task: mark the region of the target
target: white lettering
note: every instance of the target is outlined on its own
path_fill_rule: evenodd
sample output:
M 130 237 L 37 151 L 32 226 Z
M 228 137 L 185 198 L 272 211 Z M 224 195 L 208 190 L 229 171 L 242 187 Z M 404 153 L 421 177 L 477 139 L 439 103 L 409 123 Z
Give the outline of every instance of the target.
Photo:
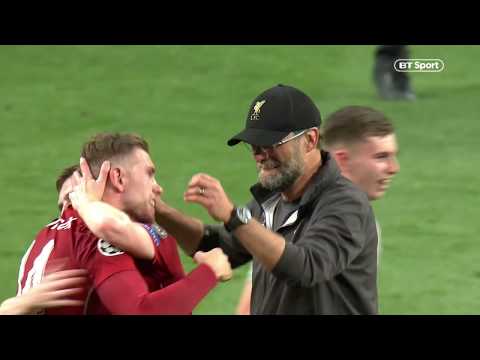
M 412 64 L 412 62 L 408 61 L 398 62 L 399 69 L 403 70 L 410 69 Z
M 53 230 L 58 229 L 56 230 L 61 230 L 70 229 L 71 227 L 72 222 L 75 220 L 77 220 L 77 218 L 71 217 L 66 221 L 65 221 L 61 218 L 58 219 L 46 225 L 46 227 L 49 227 Z
M 397 59 L 394 63 L 394 69 L 399 72 L 440 72 L 444 70 L 445 65 L 442 59 Z

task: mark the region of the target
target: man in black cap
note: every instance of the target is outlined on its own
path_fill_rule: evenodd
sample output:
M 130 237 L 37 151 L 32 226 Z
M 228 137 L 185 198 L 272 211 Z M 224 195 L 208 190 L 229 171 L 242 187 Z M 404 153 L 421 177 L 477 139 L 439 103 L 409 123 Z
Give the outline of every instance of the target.
M 213 219 L 223 222 L 223 225 L 205 225 L 200 221 L 187 216 L 168 206 L 159 199 L 156 203 L 156 221 L 174 235 L 184 250 L 190 255 L 199 250 L 205 251 L 218 246 L 227 254 L 233 267 L 239 266 L 253 259 L 253 284 L 251 310 L 252 314 L 377 314 L 377 236 L 374 216 L 366 195 L 340 174 L 339 169 L 328 153 L 319 149 L 319 128 L 321 121 L 319 110 L 307 95 L 292 86 L 278 85 L 263 92 L 252 102 L 247 116 L 245 129 L 230 139 L 228 145 L 244 142 L 250 145 L 258 170 L 258 183 L 251 187 L 252 201 L 246 206 L 235 206 L 225 193 L 219 181 L 206 174 L 197 174 L 191 179 L 184 197 L 187 202 L 195 202 L 205 207 Z

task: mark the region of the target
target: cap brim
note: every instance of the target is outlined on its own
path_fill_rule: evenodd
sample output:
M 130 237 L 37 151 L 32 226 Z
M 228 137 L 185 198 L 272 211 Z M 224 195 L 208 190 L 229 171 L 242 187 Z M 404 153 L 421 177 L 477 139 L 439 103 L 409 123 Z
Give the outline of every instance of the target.
M 286 137 L 291 131 L 284 132 L 267 130 L 264 129 L 248 128 L 242 131 L 228 140 L 227 144 L 232 147 L 242 141 L 252 145 L 263 146 L 270 146 L 280 141 Z

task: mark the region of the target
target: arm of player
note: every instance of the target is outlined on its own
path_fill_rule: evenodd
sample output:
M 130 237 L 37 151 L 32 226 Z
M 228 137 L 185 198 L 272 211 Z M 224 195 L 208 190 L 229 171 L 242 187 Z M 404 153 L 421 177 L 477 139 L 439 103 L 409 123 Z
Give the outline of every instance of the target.
M 206 253 L 197 252 L 193 258 L 199 266 L 182 279 L 166 287 L 150 293 L 143 278 L 137 270 L 119 272 L 109 277 L 97 286 L 97 293 L 102 301 L 112 314 L 136 314 L 143 315 L 182 314 L 190 314 L 197 305 L 217 283 L 217 280 L 224 281 L 231 279 L 232 271 L 228 259 L 221 249 L 217 248 Z
M 77 210 L 87 226 L 95 235 L 107 241 L 111 244 L 129 253 L 134 257 L 151 260 L 154 258 L 155 252 L 154 245 L 149 235 L 141 225 L 132 221 L 127 214 L 104 202 L 98 201 L 94 201 L 81 204 L 77 204 Z
M 157 196 L 155 202 L 155 214 L 156 222 L 166 230 L 170 234 L 174 236 L 181 247 L 188 255 L 192 256 L 198 248 L 204 233 L 204 224 L 199 220 L 189 216 L 185 215 L 179 211 L 171 207 L 161 200 L 159 195 Z
M 190 315 L 196 306 L 218 282 L 213 271 L 206 265 L 200 265 L 184 278 L 166 287 L 153 292 L 149 292 L 147 285 L 141 275 L 135 271 L 125 271 L 115 274 L 108 278 L 96 289 L 97 293 L 104 304 L 112 314 L 139 315 Z
M 103 239 L 136 257 L 150 260 L 154 258 L 155 251 L 153 243 L 148 234 L 140 224 L 133 222 L 127 214 L 120 210 L 100 200 L 102 198 L 106 183 L 110 166 L 108 162 L 103 162 L 98 179 L 94 180 L 85 159 L 81 158 L 80 165 L 82 171 L 83 177 L 76 173 L 73 175 L 77 178 L 78 184 L 69 196 L 73 206 L 78 212 L 91 231 L 97 236 Z
M 244 287 L 241 293 L 235 312 L 236 315 L 250 315 L 251 311 L 250 306 L 251 302 L 252 286 L 252 282 L 251 278 L 245 282 Z

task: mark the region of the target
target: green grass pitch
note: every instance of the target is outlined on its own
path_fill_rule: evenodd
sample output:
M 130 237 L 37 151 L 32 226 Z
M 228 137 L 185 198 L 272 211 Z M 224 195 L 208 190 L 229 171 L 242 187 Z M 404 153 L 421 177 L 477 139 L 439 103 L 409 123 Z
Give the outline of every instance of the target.
M 374 203 L 375 214 L 382 226 L 383 248 L 379 278 L 380 310 L 382 314 L 476 314 L 480 308 L 479 176 L 480 94 L 479 46 L 411 46 L 412 58 L 438 58 L 444 60 L 445 68 L 441 73 L 413 73 L 411 77 L 418 99 L 413 102 L 384 102 L 377 97 L 372 82 L 372 73 L 374 46 L 0 46 L 0 157 L 1 161 L 0 182 L 0 300 L 14 295 L 20 258 L 39 229 L 56 215 L 55 179 L 60 169 L 78 161 L 80 147 L 88 137 L 99 131 L 134 131 L 144 136 L 150 143 L 153 157 L 158 169 L 157 181 L 165 188 L 165 200 L 189 214 L 209 222 L 207 214 L 198 206 L 183 203 L 183 192 L 191 176 L 200 170 L 219 178 L 233 201 L 244 204 L 249 198 L 248 186 L 256 180 L 254 161 L 242 146 L 232 148 L 226 147 L 226 140 L 243 127 L 249 104 L 260 91 L 279 83 L 294 85 L 309 94 L 319 106 L 323 118 L 340 107 L 353 104 L 372 106 L 385 112 L 395 123 L 399 140 L 401 169 L 385 198 Z M 195 309 L 195 314 L 232 314 L 248 268 L 237 269 L 231 282 L 221 284 Z M 182 255 L 187 271 L 193 267 L 192 260 Z

